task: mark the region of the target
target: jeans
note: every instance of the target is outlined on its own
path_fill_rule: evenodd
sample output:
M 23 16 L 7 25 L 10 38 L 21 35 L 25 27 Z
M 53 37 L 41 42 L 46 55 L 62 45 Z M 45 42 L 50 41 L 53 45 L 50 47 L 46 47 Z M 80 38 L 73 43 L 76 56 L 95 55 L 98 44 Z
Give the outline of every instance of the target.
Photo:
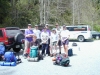
M 42 44 L 42 55 L 45 54 L 45 50 L 46 50 L 46 54 L 48 54 L 48 50 L 47 47 L 48 49 L 48 44 Z

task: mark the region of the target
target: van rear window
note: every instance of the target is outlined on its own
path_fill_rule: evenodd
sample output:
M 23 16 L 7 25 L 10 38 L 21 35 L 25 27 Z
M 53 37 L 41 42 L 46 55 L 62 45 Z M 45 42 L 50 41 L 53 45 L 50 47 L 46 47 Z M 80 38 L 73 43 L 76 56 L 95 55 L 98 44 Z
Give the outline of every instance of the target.
M 7 37 L 8 36 L 14 36 L 18 33 L 22 33 L 19 28 L 6 28 Z

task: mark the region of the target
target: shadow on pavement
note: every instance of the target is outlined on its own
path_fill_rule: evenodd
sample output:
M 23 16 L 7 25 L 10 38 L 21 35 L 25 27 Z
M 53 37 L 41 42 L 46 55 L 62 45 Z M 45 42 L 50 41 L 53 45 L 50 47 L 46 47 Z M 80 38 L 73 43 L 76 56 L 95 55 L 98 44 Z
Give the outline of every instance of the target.
M 69 64 L 67 67 L 71 67 L 73 66 Z
M 77 56 L 77 54 L 73 54 L 72 56 L 68 56 L 70 57 Z
M 90 40 L 86 40 L 83 42 L 93 42 L 95 40 L 92 39 L 88 39 Z M 69 42 L 80 42 L 77 40 L 69 40 Z

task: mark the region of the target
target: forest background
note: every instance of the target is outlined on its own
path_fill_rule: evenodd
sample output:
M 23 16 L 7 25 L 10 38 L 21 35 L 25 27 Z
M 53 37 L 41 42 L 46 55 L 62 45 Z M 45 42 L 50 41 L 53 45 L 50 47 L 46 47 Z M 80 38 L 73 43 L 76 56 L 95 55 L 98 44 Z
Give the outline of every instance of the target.
M 55 25 L 55 23 L 58 23 L 60 25 L 69 25 L 86 24 L 91 25 L 92 29 L 95 30 L 100 31 L 100 0 L 0 0 L 0 27 L 17 26 L 21 28 L 23 28 L 27 27 L 27 24 L 30 23 L 34 26 L 35 24 L 42 25 L 40 24 L 45 24 L 47 23 L 51 25 Z

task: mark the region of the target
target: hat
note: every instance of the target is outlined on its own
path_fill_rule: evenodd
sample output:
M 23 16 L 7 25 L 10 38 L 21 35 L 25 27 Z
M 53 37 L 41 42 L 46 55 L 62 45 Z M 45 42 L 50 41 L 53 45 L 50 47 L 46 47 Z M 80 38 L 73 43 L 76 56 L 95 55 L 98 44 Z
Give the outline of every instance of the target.
M 28 26 L 33 26 L 30 24 L 28 24 Z
M 34 25 L 37 26 L 39 25 Z
M 63 27 L 66 27 L 66 25 L 63 25 Z

